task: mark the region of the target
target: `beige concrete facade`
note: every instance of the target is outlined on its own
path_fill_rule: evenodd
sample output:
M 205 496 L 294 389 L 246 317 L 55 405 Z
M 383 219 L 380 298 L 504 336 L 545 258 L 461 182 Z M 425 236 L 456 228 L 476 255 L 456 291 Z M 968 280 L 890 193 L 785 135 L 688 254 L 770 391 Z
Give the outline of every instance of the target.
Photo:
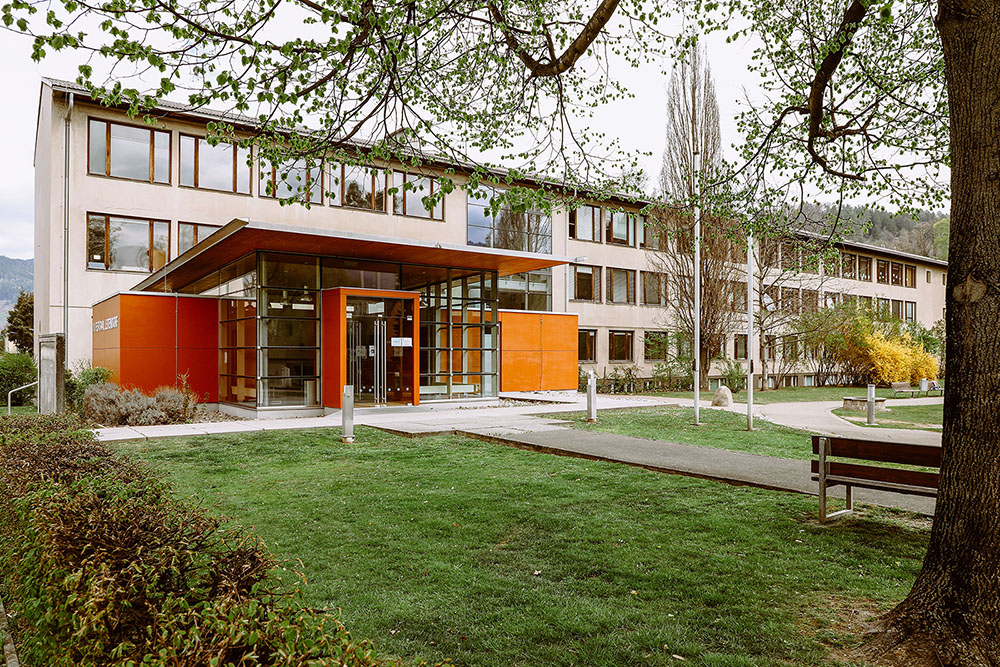
M 257 171 L 253 173 L 251 195 L 179 186 L 179 134 L 204 136 L 207 117 L 172 112 L 157 126 L 171 135 L 170 184 L 159 184 L 88 174 L 88 119 L 103 119 L 125 124 L 142 125 L 117 110 L 100 107 L 77 93 L 70 112 L 68 97 L 73 86 L 46 81 L 41 85 L 35 153 L 35 330 L 38 334 L 63 331 L 63 274 L 64 167 L 69 156 L 69 322 L 67 356 L 71 364 L 91 358 L 91 305 L 115 293 L 129 290 L 150 273 L 87 269 L 87 215 L 93 213 L 170 221 L 169 259 L 177 258 L 180 222 L 220 225 L 239 218 L 423 241 L 429 244 L 467 245 L 468 206 L 465 192 L 459 188 L 445 196 L 443 221 L 331 206 L 325 201 L 308 209 L 299 204 L 283 206 L 276 200 L 262 195 Z M 569 239 L 567 211 L 555 210 L 552 217 L 552 254 L 603 268 L 636 270 L 636 305 L 606 304 L 606 278 L 602 280 L 600 299 L 595 302 L 573 300 L 571 265 L 552 268 L 551 310 L 579 313 L 579 329 L 596 331 L 596 360 L 580 366 L 605 375 L 619 365 L 637 365 L 641 375 L 651 375 L 653 363 L 643 358 L 643 338 L 645 331 L 663 331 L 670 325 L 669 287 L 666 306 L 642 306 L 640 271 L 658 270 L 646 249 Z M 842 250 L 873 258 L 872 280 L 866 282 L 838 277 L 802 277 L 803 287 L 813 281 L 825 291 L 916 302 L 916 320 L 929 327 L 943 316 L 946 263 L 857 244 L 844 244 Z M 883 259 L 916 267 L 917 281 L 915 288 L 880 284 L 876 280 L 875 259 Z M 608 361 L 610 330 L 633 331 L 632 359 L 618 363 Z M 727 357 L 733 358 L 733 335 L 728 336 Z M 69 124 L 69 146 L 64 141 L 67 116 Z

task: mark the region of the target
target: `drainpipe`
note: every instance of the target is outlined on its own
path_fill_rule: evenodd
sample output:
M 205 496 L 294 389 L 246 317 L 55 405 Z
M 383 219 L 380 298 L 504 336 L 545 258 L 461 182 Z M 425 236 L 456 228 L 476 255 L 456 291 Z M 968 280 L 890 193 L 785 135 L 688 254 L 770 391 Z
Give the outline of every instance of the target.
M 70 92 L 68 100 L 68 106 L 64 123 L 64 217 L 63 240 L 64 251 L 63 266 L 63 323 L 64 343 L 66 352 L 64 356 L 65 366 L 69 369 L 69 339 L 68 335 L 69 321 L 69 267 L 70 243 L 69 239 L 70 201 L 70 152 L 71 118 L 75 99 L 74 93 Z

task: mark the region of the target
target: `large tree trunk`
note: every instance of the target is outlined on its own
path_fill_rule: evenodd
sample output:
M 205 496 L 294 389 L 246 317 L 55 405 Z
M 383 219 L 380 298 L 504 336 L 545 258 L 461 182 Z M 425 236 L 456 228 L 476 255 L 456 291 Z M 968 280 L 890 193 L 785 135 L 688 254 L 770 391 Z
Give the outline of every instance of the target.
M 1000 75 L 1000 5 L 993 0 L 940 0 L 938 27 L 943 46 L 950 106 L 951 174 L 952 203 L 946 317 L 948 373 L 944 404 L 943 455 L 939 493 L 929 548 L 921 571 L 908 597 L 884 619 L 883 629 L 871 646 L 889 664 L 1000 666 Z

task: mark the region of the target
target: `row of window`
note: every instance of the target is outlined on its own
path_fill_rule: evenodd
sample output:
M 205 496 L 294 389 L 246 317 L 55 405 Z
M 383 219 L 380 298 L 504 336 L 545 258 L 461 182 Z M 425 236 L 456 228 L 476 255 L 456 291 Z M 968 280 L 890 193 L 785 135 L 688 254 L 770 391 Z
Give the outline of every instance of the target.
M 87 238 L 87 269 L 149 273 L 163 267 L 170 258 L 170 222 L 165 220 L 138 218 L 92 213 L 88 215 Z M 182 253 L 204 239 L 219 227 L 213 225 L 179 222 L 178 227 L 178 252 Z
M 665 235 L 657 234 L 652 226 L 648 224 L 646 216 L 615 209 L 586 205 L 569 211 L 568 220 L 568 237 L 575 240 L 643 248 L 666 249 L 667 239 Z
M 588 301 L 598 303 L 602 301 L 602 282 L 607 283 L 603 302 L 613 304 L 637 304 L 636 280 L 637 270 L 574 264 L 571 267 L 572 289 L 572 299 L 579 301 Z M 642 305 L 665 305 L 667 297 L 667 274 L 656 272 L 639 271 L 641 301 Z
M 259 180 L 262 196 L 285 199 L 296 196 L 311 203 L 386 212 L 390 173 L 386 170 L 333 163 L 319 165 L 299 161 L 285 165 L 261 165 Z M 90 118 L 88 137 L 88 174 L 165 184 L 170 184 L 172 171 L 172 137 L 170 132 Z M 253 194 L 251 149 L 230 142 L 223 142 L 213 145 L 203 137 L 180 134 L 178 179 L 180 186 L 249 195 Z M 428 200 L 440 193 L 440 183 L 431 177 L 396 170 L 391 172 L 392 187 L 397 189 L 391 200 L 392 213 L 427 219 L 444 220 L 443 200 Z

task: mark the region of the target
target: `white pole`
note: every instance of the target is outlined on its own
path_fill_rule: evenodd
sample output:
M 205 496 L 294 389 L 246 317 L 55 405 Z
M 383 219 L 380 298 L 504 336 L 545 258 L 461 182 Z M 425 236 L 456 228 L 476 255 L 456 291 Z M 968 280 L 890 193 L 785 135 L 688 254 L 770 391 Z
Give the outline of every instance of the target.
M 700 364 L 701 334 L 700 330 L 701 320 L 701 274 L 700 257 L 701 253 L 700 240 L 701 227 L 700 184 L 700 153 L 695 149 L 694 154 L 694 250 L 694 302 L 693 306 L 694 352 L 694 425 L 699 425 L 700 409 L 700 383 L 701 371 Z
M 754 312 L 755 288 L 754 245 L 752 230 L 748 230 L 747 247 L 747 315 L 746 330 L 747 352 L 747 431 L 753 431 L 753 402 L 754 380 Z

